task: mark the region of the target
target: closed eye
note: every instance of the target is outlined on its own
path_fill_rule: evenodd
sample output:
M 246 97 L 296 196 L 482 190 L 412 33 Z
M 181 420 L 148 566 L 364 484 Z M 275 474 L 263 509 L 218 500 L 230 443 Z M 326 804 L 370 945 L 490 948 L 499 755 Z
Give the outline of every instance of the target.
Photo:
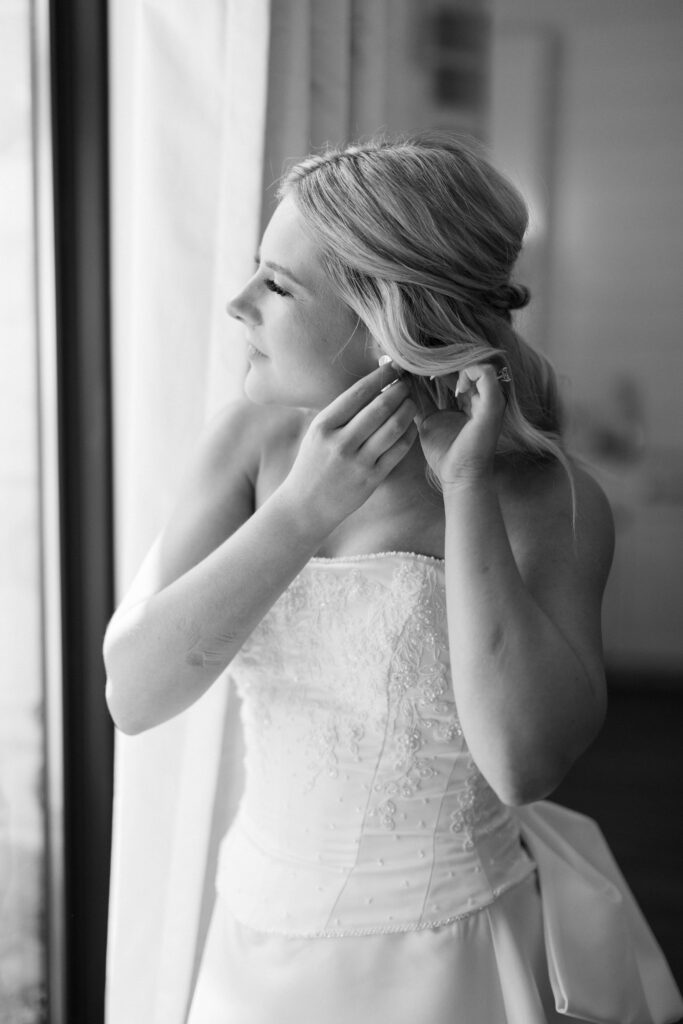
M 286 291 L 276 284 L 274 280 L 270 279 L 266 279 L 264 283 L 268 289 L 277 294 L 284 297 L 290 296 L 290 293 Z

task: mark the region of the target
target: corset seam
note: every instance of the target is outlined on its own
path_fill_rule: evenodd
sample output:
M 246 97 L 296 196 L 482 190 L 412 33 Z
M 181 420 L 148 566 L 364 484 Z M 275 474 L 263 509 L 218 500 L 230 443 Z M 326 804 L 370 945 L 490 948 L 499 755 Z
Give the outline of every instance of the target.
M 361 830 L 356 847 L 356 854 L 354 863 L 347 872 L 344 881 L 337 894 L 331 907 L 326 921 L 325 930 L 327 930 L 329 924 L 358 864 L 364 833 L 363 828 L 367 820 L 373 797 L 375 783 L 377 779 L 387 743 L 390 724 L 390 700 L 389 685 L 385 687 L 386 699 L 386 712 L 381 750 L 376 762 L 366 802 Z M 387 672 L 387 684 L 390 677 L 393 663 L 393 653 Z
M 455 760 L 450 771 L 446 785 L 442 792 L 438 812 L 435 819 L 435 823 L 432 835 L 432 854 L 430 872 L 425 888 L 423 903 L 418 922 L 418 924 L 423 921 L 428 899 L 430 894 L 436 859 L 436 842 L 438 826 L 441 816 L 446 795 L 449 791 L 450 782 L 456 769 L 457 762 Z

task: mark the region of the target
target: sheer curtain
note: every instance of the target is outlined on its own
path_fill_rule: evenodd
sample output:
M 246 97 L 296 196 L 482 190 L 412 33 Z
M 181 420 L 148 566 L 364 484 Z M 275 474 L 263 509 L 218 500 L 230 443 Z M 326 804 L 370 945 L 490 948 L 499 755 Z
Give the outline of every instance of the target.
M 239 331 L 224 313 L 226 300 L 249 274 L 261 231 L 274 202 L 273 185 L 286 164 L 327 141 L 337 142 L 384 127 L 387 0 L 205 0 L 199 5 L 182 0 L 125 0 L 112 12 L 114 160 L 114 351 L 118 579 L 122 595 L 134 577 L 139 596 L 155 586 L 155 536 L 159 533 L 205 418 L 242 389 L 244 350 Z M 141 736 L 117 738 L 107 1005 L 107 1024 L 180 1024 L 184 1020 L 211 909 L 217 846 L 240 794 L 240 737 L 236 703 L 226 674 L 188 713 Z

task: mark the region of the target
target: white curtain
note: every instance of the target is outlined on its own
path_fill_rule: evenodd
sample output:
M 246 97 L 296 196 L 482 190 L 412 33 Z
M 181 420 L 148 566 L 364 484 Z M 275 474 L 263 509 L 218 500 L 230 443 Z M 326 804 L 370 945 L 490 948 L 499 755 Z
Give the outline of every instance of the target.
M 244 353 L 239 330 L 225 315 L 225 302 L 249 274 L 261 231 L 273 205 L 273 185 L 287 164 L 327 141 L 340 142 L 384 127 L 387 0 L 143 0 L 120 0 L 112 14 L 114 145 L 114 356 L 118 577 L 122 596 L 166 518 L 180 478 L 207 415 L 241 391 Z M 108 958 L 107 1024 L 183 1024 L 211 910 L 217 845 L 240 795 L 240 737 L 236 701 L 224 676 L 188 713 L 139 737 L 117 736 L 113 859 Z M 140 595 L 155 586 L 154 549 L 135 583 Z

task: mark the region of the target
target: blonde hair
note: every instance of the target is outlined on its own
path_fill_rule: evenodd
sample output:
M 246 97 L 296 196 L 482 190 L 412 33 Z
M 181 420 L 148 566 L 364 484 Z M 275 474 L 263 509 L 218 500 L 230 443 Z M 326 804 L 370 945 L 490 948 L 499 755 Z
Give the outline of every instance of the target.
M 546 358 L 528 345 L 512 327 L 511 312 L 529 302 L 529 290 L 509 280 L 529 220 L 525 203 L 515 188 L 490 164 L 474 141 L 439 132 L 392 139 L 383 137 L 309 157 L 291 168 L 280 184 L 279 197 L 292 197 L 319 249 L 323 265 L 337 293 L 366 326 L 384 353 L 416 378 L 416 387 L 425 389 L 439 409 L 457 408 L 453 391 L 441 378 L 474 363 L 483 361 L 509 367 L 508 402 L 498 442 L 497 455 L 559 460 L 568 472 L 574 497 L 571 467 L 562 445 L 563 419 L 555 372 Z

